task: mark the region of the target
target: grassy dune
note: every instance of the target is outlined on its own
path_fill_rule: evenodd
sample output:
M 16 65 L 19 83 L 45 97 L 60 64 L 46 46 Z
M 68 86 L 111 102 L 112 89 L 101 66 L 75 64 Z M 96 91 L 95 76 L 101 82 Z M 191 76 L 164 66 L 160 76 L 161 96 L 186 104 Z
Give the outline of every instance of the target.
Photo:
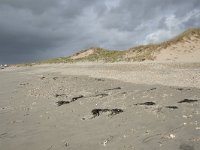
M 50 59 L 38 62 L 39 64 L 48 63 L 65 63 L 84 62 L 92 62 L 96 61 L 109 62 L 128 61 L 135 61 L 154 60 L 155 58 L 155 54 L 160 52 L 161 50 L 166 48 L 179 42 L 181 42 L 186 39 L 189 40 L 193 37 L 200 38 L 200 28 L 192 28 L 187 30 L 179 35 L 167 41 L 159 43 L 160 44 L 153 44 L 143 45 L 131 48 L 127 50 L 120 51 L 103 49 L 104 48 L 89 48 L 94 50 L 95 51 L 91 54 L 82 58 L 72 59 L 72 56 L 55 58 L 54 59 Z M 87 50 L 83 50 L 73 55 L 74 56 L 80 55 L 81 54 L 85 52 L 87 52 Z

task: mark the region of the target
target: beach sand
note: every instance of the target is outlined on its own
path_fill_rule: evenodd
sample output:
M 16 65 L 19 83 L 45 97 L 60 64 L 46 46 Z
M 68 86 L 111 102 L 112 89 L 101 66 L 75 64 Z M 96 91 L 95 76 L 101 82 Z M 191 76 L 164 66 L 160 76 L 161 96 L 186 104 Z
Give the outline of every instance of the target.
M 10 67 L 0 70 L 0 149 L 5 150 L 91 150 L 141 150 L 145 149 L 158 150 L 198 150 L 200 147 L 200 63 L 145 63 L 116 63 L 112 64 L 94 63 L 62 64 L 37 65 L 30 67 Z

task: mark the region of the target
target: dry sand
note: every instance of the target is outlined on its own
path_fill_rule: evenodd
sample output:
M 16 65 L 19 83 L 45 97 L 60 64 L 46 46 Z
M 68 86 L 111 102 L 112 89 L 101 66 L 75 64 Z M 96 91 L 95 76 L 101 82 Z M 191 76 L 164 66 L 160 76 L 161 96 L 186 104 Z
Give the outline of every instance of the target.
M 139 63 L 91 64 L 84 64 L 66 64 L 44 65 L 29 67 L 10 67 L 0 71 L 0 149 L 5 150 L 90 150 L 141 150 L 145 149 L 158 150 L 200 150 L 200 63 Z M 61 105 L 59 107 L 57 101 Z

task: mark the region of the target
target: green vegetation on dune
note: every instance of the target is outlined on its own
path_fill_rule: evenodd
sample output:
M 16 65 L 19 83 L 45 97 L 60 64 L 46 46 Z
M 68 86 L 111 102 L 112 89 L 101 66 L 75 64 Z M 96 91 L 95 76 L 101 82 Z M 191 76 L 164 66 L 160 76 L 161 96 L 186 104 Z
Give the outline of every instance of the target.
M 89 48 L 94 50 L 94 53 L 91 54 L 87 56 L 81 58 L 73 59 L 69 56 L 70 57 L 62 57 L 51 59 L 50 59 L 43 61 L 38 62 L 38 64 L 53 63 L 67 63 L 84 62 L 91 62 L 89 61 L 93 62 L 96 61 L 96 62 L 100 61 L 107 62 L 113 62 L 122 61 L 123 59 L 123 57 L 125 53 L 125 51 L 112 51 L 100 48 Z M 82 51 L 75 54 L 76 55 L 78 55 L 82 53 L 88 51 L 86 50 L 82 50 Z
M 129 49 L 127 53 L 127 60 L 130 61 L 139 61 L 150 60 L 154 60 L 154 55 L 153 55 L 157 50 L 158 52 L 159 45 L 157 44 L 151 44 L 147 45 L 144 45 L 132 48 Z
M 94 53 L 91 54 L 91 55 L 81 58 L 79 58 L 73 61 L 97 61 L 112 62 L 122 61 L 123 59 L 123 57 L 125 53 L 125 51 L 112 51 L 100 48 L 92 48 L 94 49 Z
M 37 62 L 37 64 L 45 64 L 58 63 L 71 63 L 74 61 L 69 58 L 71 57 L 57 57 L 59 58 L 55 58 L 42 61 Z

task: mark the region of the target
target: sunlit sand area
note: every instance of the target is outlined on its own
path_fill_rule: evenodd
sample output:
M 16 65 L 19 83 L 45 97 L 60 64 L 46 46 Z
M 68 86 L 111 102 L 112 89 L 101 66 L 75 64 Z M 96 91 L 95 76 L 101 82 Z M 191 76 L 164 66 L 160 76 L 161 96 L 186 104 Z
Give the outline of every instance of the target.
M 26 150 L 28 146 L 31 149 L 92 149 L 150 149 L 174 149 L 178 147 L 193 149 L 200 146 L 200 139 L 199 135 L 200 125 L 199 121 L 200 93 L 200 63 L 146 63 L 113 63 L 112 64 L 94 63 L 62 64 L 50 64 L 20 67 L 9 67 L 0 71 L 0 88 L 1 94 L 0 120 L 1 132 L 0 136 L 1 146 L 4 149 L 15 149 Z

